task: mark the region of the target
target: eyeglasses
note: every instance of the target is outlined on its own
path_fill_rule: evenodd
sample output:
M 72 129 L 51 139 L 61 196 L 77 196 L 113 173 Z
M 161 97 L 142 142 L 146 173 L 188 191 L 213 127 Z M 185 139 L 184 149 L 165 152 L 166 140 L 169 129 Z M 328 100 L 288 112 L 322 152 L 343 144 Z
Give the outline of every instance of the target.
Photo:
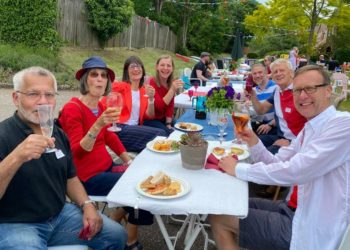
M 292 91 L 294 95 L 300 95 L 303 90 L 306 94 L 312 94 L 316 92 L 319 87 L 324 87 L 330 84 L 324 83 L 322 84 L 311 86 L 306 87 L 297 89 L 293 89 Z
M 39 100 L 43 95 L 48 100 L 53 100 L 58 93 L 53 92 L 49 92 L 41 93 L 36 91 L 24 92 L 20 91 L 16 91 L 16 93 L 19 93 L 24 95 L 28 97 L 29 99 L 34 100 Z
M 137 64 L 130 64 L 128 68 L 131 69 L 140 69 L 141 67 L 141 65 Z
M 89 72 L 89 76 L 94 78 L 98 78 L 96 77 L 100 76 L 105 79 L 107 79 L 107 73 L 106 72 L 100 73 L 94 71 L 90 71 L 92 72 Z

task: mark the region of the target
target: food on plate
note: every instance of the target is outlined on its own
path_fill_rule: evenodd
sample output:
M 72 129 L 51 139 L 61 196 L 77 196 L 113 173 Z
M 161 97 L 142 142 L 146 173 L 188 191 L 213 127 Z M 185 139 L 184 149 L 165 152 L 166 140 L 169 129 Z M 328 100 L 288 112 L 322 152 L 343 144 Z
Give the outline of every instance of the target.
M 244 154 L 244 149 L 236 147 L 231 147 L 231 154 L 240 155 Z
M 179 182 L 172 180 L 171 179 L 168 175 L 161 171 L 158 171 L 154 176 L 150 176 L 146 179 L 140 184 L 140 188 L 149 194 L 154 195 L 172 196 L 177 194 L 181 192 L 181 185 Z
M 179 148 L 178 142 L 171 140 L 158 140 L 157 142 L 156 140 L 153 146 L 153 149 L 159 151 L 165 151 L 178 150 Z
M 225 153 L 225 149 L 221 147 L 216 147 L 213 149 L 213 153 L 217 155 L 223 155 Z
M 198 130 L 198 129 L 197 125 L 189 123 L 181 122 L 179 124 L 179 128 L 187 130 L 194 131 Z

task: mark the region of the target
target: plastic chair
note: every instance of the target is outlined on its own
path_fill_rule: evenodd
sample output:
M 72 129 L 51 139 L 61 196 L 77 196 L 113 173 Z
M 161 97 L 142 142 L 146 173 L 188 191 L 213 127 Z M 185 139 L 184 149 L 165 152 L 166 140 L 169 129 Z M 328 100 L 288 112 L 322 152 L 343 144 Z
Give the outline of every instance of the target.
M 88 246 L 84 245 L 63 245 L 61 246 L 54 246 L 48 247 L 48 250 L 88 250 Z
M 184 68 L 183 73 L 183 75 L 188 77 L 189 79 L 191 76 L 192 70 L 189 68 Z
M 349 250 L 350 248 L 350 224 L 349 224 L 346 229 L 344 234 L 340 245 L 338 249 L 339 250 Z

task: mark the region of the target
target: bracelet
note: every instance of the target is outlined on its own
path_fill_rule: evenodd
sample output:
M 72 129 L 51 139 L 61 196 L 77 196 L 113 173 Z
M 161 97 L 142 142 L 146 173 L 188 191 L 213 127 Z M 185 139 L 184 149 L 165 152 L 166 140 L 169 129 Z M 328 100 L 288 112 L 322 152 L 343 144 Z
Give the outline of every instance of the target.
M 81 209 L 83 210 L 85 206 L 86 205 L 92 203 L 95 208 L 96 208 L 96 206 L 95 201 L 91 200 L 87 200 L 83 202 L 80 206 Z
M 89 138 L 95 140 L 97 136 L 92 133 L 91 133 L 89 130 L 87 134 Z

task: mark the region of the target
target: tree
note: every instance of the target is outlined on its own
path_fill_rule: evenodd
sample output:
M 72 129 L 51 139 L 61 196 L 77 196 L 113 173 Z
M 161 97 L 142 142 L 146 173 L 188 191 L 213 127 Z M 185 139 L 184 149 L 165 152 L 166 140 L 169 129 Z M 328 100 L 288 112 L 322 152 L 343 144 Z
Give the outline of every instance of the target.
M 103 0 L 85 0 L 86 6 L 88 10 L 88 20 L 89 24 L 94 31 L 96 31 L 100 45 L 103 49 L 108 40 L 118 33 L 119 33 L 126 27 L 130 25 L 132 16 L 134 12 L 133 9 L 133 3 L 129 0 L 111 0 L 107 1 Z
M 349 6 L 341 5 L 342 0 L 276 0 L 272 0 L 267 3 L 267 6 L 261 5 L 253 14 L 246 17 L 245 22 L 246 27 L 254 33 L 258 40 L 263 40 L 268 36 L 283 32 L 287 34 L 295 33 L 298 38 L 300 44 L 306 44 L 305 50 L 308 56 L 310 56 L 315 48 L 315 30 L 318 24 L 323 23 L 328 23 L 334 18 L 334 14 L 341 8 L 345 8 L 347 13 L 349 10 Z

